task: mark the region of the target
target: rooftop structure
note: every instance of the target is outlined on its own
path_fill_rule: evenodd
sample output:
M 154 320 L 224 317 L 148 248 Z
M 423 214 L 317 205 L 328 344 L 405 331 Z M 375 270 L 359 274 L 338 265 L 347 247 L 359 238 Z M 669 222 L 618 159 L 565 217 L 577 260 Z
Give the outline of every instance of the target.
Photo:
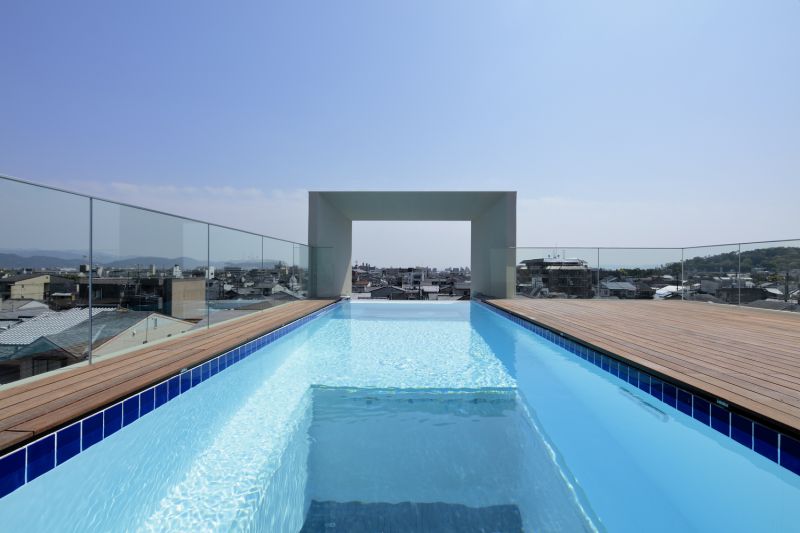
M 312 264 L 325 275 L 317 279 L 312 294 L 321 297 L 348 295 L 352 292 L 351 279 L 352 222 L 356 220 L 377 221 L 388 220 L 467 221 L 471 222 L 471 274 L 473 293 L 507 298 L 514 294 L 514 259 L 512 249 L 516 244 L 516 192 L 473 192 L 455 191 L 417 192 L 315 191 L 309 193 L 309 243 L 315 255 Z

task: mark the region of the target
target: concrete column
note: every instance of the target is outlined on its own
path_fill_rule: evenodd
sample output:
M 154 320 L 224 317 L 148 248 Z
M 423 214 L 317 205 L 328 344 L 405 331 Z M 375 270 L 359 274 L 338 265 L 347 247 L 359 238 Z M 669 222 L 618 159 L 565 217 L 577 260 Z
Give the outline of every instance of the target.
M 516 246 L 516 192 L 510 192 L 505 194 L 489 208 L 471 221 L 471 290 L 474 297 L 480 295 L 497 298 L 512 298 L 515 293 L 515 274 L 516 253 L 512 248 Z
M 309 228 L 310 264 L 312 271 L 311 297 L 336 297 L 351 294 L 351 259 L 352 237 L 352 220 L 333 207 L 319 192 L 309 192 Z

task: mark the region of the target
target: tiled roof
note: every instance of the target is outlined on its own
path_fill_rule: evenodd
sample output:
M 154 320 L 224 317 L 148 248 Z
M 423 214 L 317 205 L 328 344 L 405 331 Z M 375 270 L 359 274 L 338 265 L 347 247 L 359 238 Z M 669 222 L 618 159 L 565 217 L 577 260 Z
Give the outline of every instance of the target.
M 49 311 L 0 333 L 0 345 L 27 345 L 42 337 L 62 332 L 88 319 L 90 311 L 86 308 L 81 308 L 58 312 Z M 93 308 L 92 317 L 100 313 L 113 310 L 108 308 Z
M 140 322 L 152 314 L 151 312 L 125 311 L 114 311 L 110 309 L 103 309 L 107 312 L 95 317 L 93 321 L 92 341 L 94 349 L 101 346 L 115 336 Z M 67 329 L 55 334 L 49 335 L 43 338 L 53 345 L 60 348 L 76 357 L 81 357 L 87 353 L 88 345 L 88 321 L 85 325 L 81 322 Z M 13 359 L 34 356 L 42 350 L 41 346 L 33 344 L 14 354 Z

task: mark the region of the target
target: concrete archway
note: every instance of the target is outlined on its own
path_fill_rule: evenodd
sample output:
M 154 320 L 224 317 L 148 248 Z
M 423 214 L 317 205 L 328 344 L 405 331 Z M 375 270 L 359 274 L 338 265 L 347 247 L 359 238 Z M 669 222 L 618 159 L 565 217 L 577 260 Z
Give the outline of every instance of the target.
M 313 191 L 309 193 L 308 243 L 312 248 L 310 262 L 315 273 L 311 289 L 312 297 L 332 297 L 351 294 L 352 221 L 356 220 L 365 221 L 469 221 L 471 225 L 471 270 L 473 295 L 501 298 L 513 297 L 515 290 L 515 254 L 513 248 L 516 244 L 516 192 L 456 191 L 415 192 Z

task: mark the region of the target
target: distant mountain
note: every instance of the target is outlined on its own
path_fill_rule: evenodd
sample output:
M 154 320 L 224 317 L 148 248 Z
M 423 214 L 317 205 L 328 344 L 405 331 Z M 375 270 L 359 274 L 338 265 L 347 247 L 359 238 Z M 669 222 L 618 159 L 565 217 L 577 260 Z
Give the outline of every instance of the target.
M 24 257 L 43 256 L 54 257 L 64 259 L 80 259 L 88 254 L 88 246 L 86 251 L 77 250 L 61 250 L 39 249 L 6 248 L 0 248 L 0 253 L 15 254 Z
M 736 272 L 741 261 L 741 273 L 750 273 L 754 268 L 759 268 L 774 272 L 782 272 L 795 269 L 800 269 L 800 247 L 772 247 L 743 251 L 740 256 L 734 251 L 701 257 L 687 258 L 684 263 L 685 272 L 708 272 L 721 273 Z M 691 256 L 691 250 L 686 250 L 687 257 Z
M 67 259 L 48 255 L 43 255 L 23 256 L 12 253 L 0 253 L 0 268 L 15 269 L 30 268 L 34 269 L 63 268 L 77 268 L 80 264 L 86 261 L 81 258 L 71 258 Z
M 158 268 L 170 268 L 175 265 L 180 265 L 182 269 L 188 269 L 201 268 L 206 266 L 206 262 L 187 257 L 170 258 L 151 256 L 136 256 L 104 262 L 102 261 L 94 261 L 98 265 L 110 268 L 134 268 L 138 266 L 144 268 L 154 265 Z
M 75 252 L 48 251 L 37 254 L 33 254 L 26 250 L 17 250 L 12 253 L 0 252 L 0 268 L 13 269 L 31 268 L 37 269 L 76 268 L 88 262 L 88 258 Z M 175 265 L 180 265 L 182 269 L 204 268 L 207 261 L 186 257 L 173 258 L 152 256 L 134 256 L 122 258 L 116 258 L 107 254 L 95 254 L 94 261 L 96 265 L 111 268 L 146 268 L 153 264 L 158 268 L 170 268 Z M 221 260 L 216 260 L 211 263 L 218 268 L 226 266 L 236 266 L 247 269 L 261 268 L 262 264 L 260 260 L 229 261 Z M 264 259 L 264 268 L 272 268 L 281 261 L 273 259 Z

